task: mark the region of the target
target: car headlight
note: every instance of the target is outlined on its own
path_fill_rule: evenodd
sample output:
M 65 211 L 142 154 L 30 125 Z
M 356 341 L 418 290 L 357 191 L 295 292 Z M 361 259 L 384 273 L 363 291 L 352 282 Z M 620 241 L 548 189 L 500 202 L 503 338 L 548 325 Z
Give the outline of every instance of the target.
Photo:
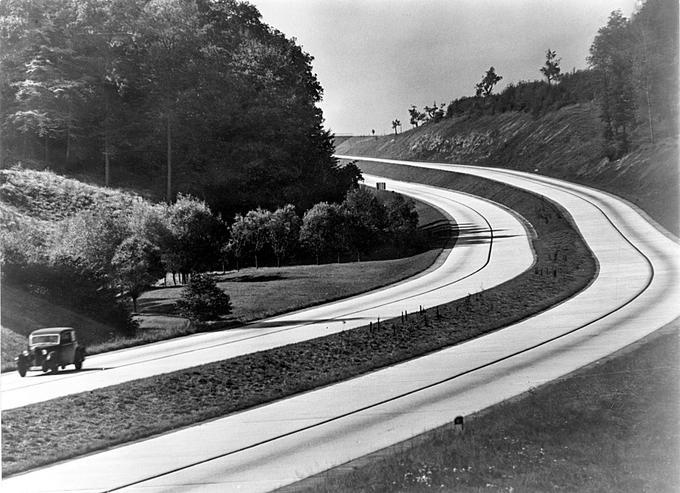
M 47 354 L 47 352 L 44 348 L 43 350 L 42 348 L 41 353 L 43 356 Z

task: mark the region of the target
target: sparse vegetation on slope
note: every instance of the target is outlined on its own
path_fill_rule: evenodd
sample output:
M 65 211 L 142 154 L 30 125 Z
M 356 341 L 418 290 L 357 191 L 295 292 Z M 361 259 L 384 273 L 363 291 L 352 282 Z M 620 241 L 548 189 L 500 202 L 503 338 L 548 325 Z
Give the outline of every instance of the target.
M 143 198 L 132 193 L 87 184 L 77 180 L 68 178 L 49 171 L 40 171 L 18 168 L 0 170 L 0 201 L 3 207 L 11 208 L 27 220 L 58 221 L 87 210 L 102 209 L 117 211 L 128 209 Z M 11 226 L 3 222 L 0 227 L 7 228 Z
M 523 112 L 507 112 L 499 115 L 474 117 L 457 117 L 426 125 L 395 136 L 374 137 L 354 137 L 346 139 L 337 146 L 337 154 L 490 166 L 534 172 L 596 187 L 621 196 L 644 210 L 669 231 L 680 235 L 678 164 L 678 145 L 676 137 L 659 139 L 653 144 L 641 143 L 633 151 L 616 161 L 609 161 L 603 154 L 604 141 L 601 134 L 598 110 L 594 102 L 565 107 L 537 118 Z

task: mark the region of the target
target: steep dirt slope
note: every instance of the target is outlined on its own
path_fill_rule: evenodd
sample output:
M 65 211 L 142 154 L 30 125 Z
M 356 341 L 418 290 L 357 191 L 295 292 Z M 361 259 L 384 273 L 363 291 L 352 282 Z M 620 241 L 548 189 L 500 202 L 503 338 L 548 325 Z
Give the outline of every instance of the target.
M 591 103 L 568 106 L 537 118 L 528 113 L 512 112 L 478 117 L 470 116 L 448 119 L 436 124 L 428 124 L 400 134 L 380 137 L 354 137 L 337 143 L 336 152 L 342 154 L 491 166 L 535 172 L 597 187 L 619 195 L 638 205 L 667 229 L 677 235 L 680 231 L 678 211 L 678 144 L 675 138 L 662 139 L 653 144 L 639 144 L 635 150 L 618 161 L 610 162 L 604 155 L 602 134 L 597 107 Z

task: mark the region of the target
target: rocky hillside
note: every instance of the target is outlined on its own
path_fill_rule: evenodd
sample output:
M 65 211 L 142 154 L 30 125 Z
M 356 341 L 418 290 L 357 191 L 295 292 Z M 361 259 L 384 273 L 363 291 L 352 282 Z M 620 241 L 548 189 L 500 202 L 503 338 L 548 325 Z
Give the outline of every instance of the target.
M 479 116 L 469 115 L 427 124 L 400 134 L 380 137 L 353 137 L 336 143 L 336 153 L 341 154 L 489 166 L 528 171 L 565 179 L 603 189 L 621 196 L 636 204 L 667 229 L 677 235 L 679 231 L 678 202 L 678 138 L 670 137 L 659 139 L 653 144 L 647 143 L 643 127 L 637 131 L 634 150 L 617 161 L 610 162 L 605 156 L 598 108 L 592 102 L 565 107 L 537 118 L 528 113 L 516 112 Z

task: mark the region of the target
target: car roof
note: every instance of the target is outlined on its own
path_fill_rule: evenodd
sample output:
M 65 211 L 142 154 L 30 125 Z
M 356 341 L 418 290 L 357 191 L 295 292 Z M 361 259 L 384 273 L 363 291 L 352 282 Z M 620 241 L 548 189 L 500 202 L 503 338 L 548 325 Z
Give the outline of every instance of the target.
M 58 334 L 64 331 L 71 330 L 75 330 L 71 327 L 53 327 L 51 328 L 43 328 L 35 330 L 30 334 L 33 335 L 54 334 Z

